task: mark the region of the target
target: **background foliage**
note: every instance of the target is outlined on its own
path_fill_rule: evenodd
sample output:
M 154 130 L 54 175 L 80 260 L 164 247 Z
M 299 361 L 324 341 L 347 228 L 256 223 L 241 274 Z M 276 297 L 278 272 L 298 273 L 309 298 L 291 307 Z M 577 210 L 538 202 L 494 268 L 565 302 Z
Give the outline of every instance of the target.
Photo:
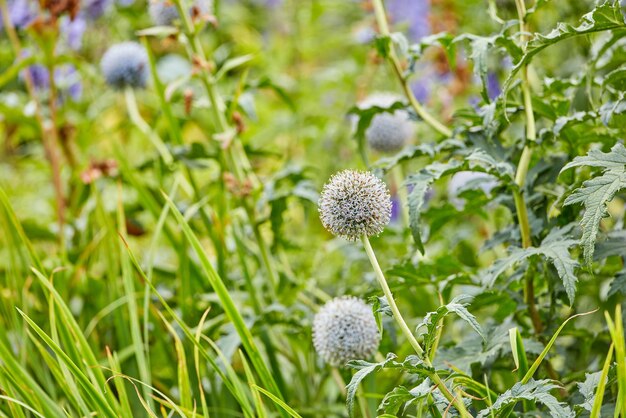
M 216 0 L 214 13 L 168 27 L 153 27 L 144 0 L 59 2 L 0 0 L 4 31 L 0 40 L 0 272 L 0 416 L 207 416 L 448 416 L 461 413 L 432 384 L 433 371 L 443 378 L 472 416 L 626 416 L 626 356 L 621 309 L 626 291 L 624 100 L 626 27 L 619 1 L 536 1 L 531 4 L 510 0 L 388 0 L 385 4 L 391 31 L 382 30 L 379 2 L 318 0 Z M 394 323 L 362 246 L 334 237 L 322 229 L 317 210 L 318 192 L 330 175 L 345 168 L 370 169 L 389 184 L 395 207 L 391 225 L 371 242 L 401 310 L 433 365 L 416 355 Z M 378 355 L 336 370 L 323 364 L 312 349 L 311 324 L 315 311 L 331 297 L 353 294 L 371 302 L 384 335 Z M 109 45 L 126 40 L 140 41 L 149 52 L 151 79 L 146 89 L 118 91 L 106 86 L 98 64 Z M 381 155 L 368 149 L 364 134 L 374 115 L 403 108 L 410 112 L 417 128 L 413 140 L 395 155 Z M 393 91 L 400 99 L 389 108 L 362 109 L 355 105 L 371 93 Z

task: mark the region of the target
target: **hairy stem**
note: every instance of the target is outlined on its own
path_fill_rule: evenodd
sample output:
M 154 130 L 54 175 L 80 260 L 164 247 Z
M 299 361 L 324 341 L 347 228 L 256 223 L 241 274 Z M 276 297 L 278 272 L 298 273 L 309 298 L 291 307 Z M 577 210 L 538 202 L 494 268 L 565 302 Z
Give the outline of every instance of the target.
M 377 277 L 378 282 L 381 287 L 389 305 L 395 320 L 405 337 L 426 366 L 432 367 L 431 361 L 425 354 L 423 349 L 406 323 L 399 310 L 374 252 L 370 242 L 367 236 L 363 235 L 361 239 L 368 257 Z M 445 383 L 434 370 L 429 376 L 449 402 L 456 407 L 462 417 L 471 417 L 464 404 L 461 398 L 453 394 L 448 388 Z
M 452 131 L 427 111 L 417 99 L 411 89 L 407 78 L 403 70 L 399 60 L 392 45 L 387 58 L 390 63 L 406 97 L 417 114 L 422 120 L 443 136 L 448 137 L 452 137 Z M 374 6 L 376 18 L 379 29 L 381 35 L 388 37 L 390 34 L 389 27 L 383 4 L 383 0 L 372 0 Z

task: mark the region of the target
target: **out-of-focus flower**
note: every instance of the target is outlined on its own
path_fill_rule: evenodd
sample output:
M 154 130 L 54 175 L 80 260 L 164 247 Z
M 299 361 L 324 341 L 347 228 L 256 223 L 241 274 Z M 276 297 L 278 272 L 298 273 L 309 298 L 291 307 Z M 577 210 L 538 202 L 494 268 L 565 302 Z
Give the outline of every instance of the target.
M 83 35 L 87 27 L 87 22 L 83 14 L 79 13 L 73 20 L 68 16 L 63 16 L 60 20 L 60 25 L 61 35 L 68 47 L 73 50 L 79 50 L 82 46 L 82 41 Z
M 342 366 L 350 360 L 365 359 L 375 353 L 379 345 L 381 338 L 374 316 L 370 307 L 361 300 L 355 297 L 340 297 L 327 302 L 315 316 L 313 323 L 313 341 L 316 352 L 324 361 L 332 366 Z
M 111 5 L 111 0 L 83 0 L 81 10 L 85 13 L 86 17 L 92 20 L 95 20 L 102 16 Z
M 7 7 L 9 14 L 9 19 L 16 28 L 24 28 L 34 20 L 38 13 L 39 9 L 37 1 L 29 0 L 8 0 Z M 3 20 L 0 18 L 0 28 L 3 28 Z
M 106 51 L 101 60 L 101 69 L 108 85 L 117 89 L 122 89 L 126 87 L 139 88 L 145 87 L 148 77 L 148 56 L 143 46 L 135 42 L 122 42 L 112 46 Z
M 373 117 L 369 126 L 365 133 L 366 138 L 370 147 L 375 150 L 381 152 L 398 152 L 411 138 L 415 132 L 414 122 L 410 120 L 408 112 L 400 109 L 392 113 L 386 112 L 378 113 Z M 361 109 L 367 109 L 374 106 L 385 108 L 392 106 L 395 102 L 402 101 L 402 98 L 392 93 L 374 93 L 361 102 L 357 106 Z
M 431 33 L 431 27 L 429 19 L 431 8 L 430 0 L 387 0 L 387 9 L 391 19 L 396 24 L 403 24 L 408 25 L 408 35 L 411 40 L 417 41 Z
M 488 97 L 493 100 L 499 96 L 501 92 L 501 88 L 497 74 L 493 72 L 489 72 L 487 75 L 487 79 L 486 84 Z
M 60 101 L 67 95 L 74 101 L 78 101 L 82 95 L 82 85 L 79 74 L 74 66 L 70 64 L 63 64 L 55 68 L 54 75 L 54 81 L 58 91 Z M 50 75 L 49 71 L 44 65 L 38 64 L 33 64 L 20 72 L 19 77 L 23 82 L 29 75 L 35 89 L 40 92 L 46 92 L 50 87 Z M 31 53 L 27 51 L 22 55 L 27 56 Z

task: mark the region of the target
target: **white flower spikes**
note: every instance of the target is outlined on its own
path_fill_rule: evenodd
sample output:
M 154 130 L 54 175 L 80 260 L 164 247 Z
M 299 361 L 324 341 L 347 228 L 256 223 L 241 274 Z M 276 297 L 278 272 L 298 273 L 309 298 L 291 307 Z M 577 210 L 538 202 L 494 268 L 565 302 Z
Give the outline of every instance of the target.
M 355 241 L 364 235 L 369 237 L 381 233 L 390 220 L 392 205 L 389 192 L 385 183 L 370 172 L 364 172 L 352 170 L 344 170 L 334 175 L 323 188 L 318 205 L 321 221 L 325 228 L 333 234 L 351 241 Z

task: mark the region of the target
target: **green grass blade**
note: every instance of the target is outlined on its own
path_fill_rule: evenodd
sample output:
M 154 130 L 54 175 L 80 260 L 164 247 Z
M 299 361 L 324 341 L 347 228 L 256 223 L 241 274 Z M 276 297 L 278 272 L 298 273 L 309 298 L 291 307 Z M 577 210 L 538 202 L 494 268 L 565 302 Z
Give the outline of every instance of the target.
M 522 384 L 526 384 L 532 377 L 556 341 L 557 338 L 560 333 L 567 324 L 568 322 L 577 317 L 588 315 L 593 313 L 597 311 L 597 309 L 592 311 L 584 313 L 574 315 L 565 320 L 553 335 L 552 337 L 538 357 L 524 376 L 521 381 Z
M 612 361 L 614 348 L 614 344 L 611 344 L 603 367 L 599 383 L 596 392 L 594 401 L 590 415 L 590 418 L 601 418 L 600 414 L 606 386 L 608 375 Z
M 280 392 L 274 379 L 266 366 L 249 330 L 240 314 L 223 281 L 217 274 L 205 253 L 201 244 L 178 209 L 168 196 L 164 195 L 166 201 L 188 240 L 191 244 L 200 260 L 201 265 L 212 287 L 217 295 L 226 314 L 232 323 L 240 337 L 245 351 L 261 380 L 277 398 L 282 399 Z
M 96 411 L 105 417 L 116 418 L 117 416 L 113 408 L 108 403 L 104 396 L 94 387 L 89 379 L 80 369 L 65 353 L 62 348 L 57 345 L 36 323 L 18 308 L 16 308 L 30 327 L 48 346 L 56 354 L 60 361 L 67 365 L 73 375 L 83 389 L 92 406 L 96 407 Z
M 283 401 L 278 398 L 271 393 L 257 385 L 253 385 L 253 389 L 257 390 L 262 393 L 273 401 L 277 405 L 285 411 L 290 417 L 295 418 L 302 418 L 297 412 L 290 407 Z

